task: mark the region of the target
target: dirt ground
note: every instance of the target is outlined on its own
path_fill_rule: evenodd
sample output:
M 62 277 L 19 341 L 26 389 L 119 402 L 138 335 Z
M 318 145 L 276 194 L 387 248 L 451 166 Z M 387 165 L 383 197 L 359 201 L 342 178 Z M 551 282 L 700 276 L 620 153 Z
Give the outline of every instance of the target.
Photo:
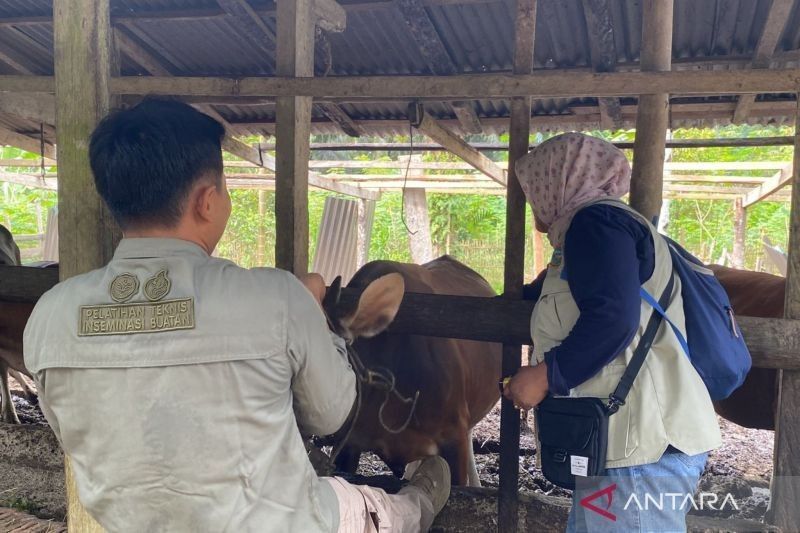
M 763 519 L 769 500 L 769 482 L 773 467 L 772 462 L 774 433 L 770 431 L 754 430 L 743 428 L 719 418 L 723 436 L 723 446 L 712 453 L 701 481 L 700 490 L 707 492 L 714 492 L 718 494 L 732 493 L 739 505 L 739 511 L 703 511 L 705 515 L 723 518 L 738 518 Z M 483 486 L 498 487 L 500 410 L 498 404 L 483 421 L 476 426 L 473 432 L 477 468 Z M 559 497 L 571 498 L 570 492 L 553 485 L 545 479 L 536 464 L 535 441 L 532 434 L 523 434 L 521 438 L 520 471 L 520 482 L 521 490 Z M 14 390 L 14 402 L 22 424 L 47 425 L 38 405 L 31 405 Z M 383 462 L 372 454 L 365 454 L 362 459 L 358 474 L 369 477 L 392 474 Z
M 722 518 L 763 519 L 769 500 L 769 482 L 773 467 L 772 463 L 774 432 L 746 429 L 719 418 L 723 439 L 723 446 L 712 453 L 701 481 L 700 490 L 720 494 L 732 493 L 740 508 L 738 513 L 734 510 L 718 512 L 707 510 L 700 514 Z M 476 451 L 476 465 L 483 486 L 498 487 L 499 456 L 496 452 L 499 448 L 500 404 L 482 421 L 473 430 L 473 444 Z M 520 489 L 547 495 L 571 498 L 570 491 L 558 487 L 547 481 L 536 464 L 535 441 L 532 434 L 523 434 L 521 438 L 520 471 Z M 372 454 L 364 455 L 358 473 L 365 476 L 387 475 L 391 474 L 382 461 Z

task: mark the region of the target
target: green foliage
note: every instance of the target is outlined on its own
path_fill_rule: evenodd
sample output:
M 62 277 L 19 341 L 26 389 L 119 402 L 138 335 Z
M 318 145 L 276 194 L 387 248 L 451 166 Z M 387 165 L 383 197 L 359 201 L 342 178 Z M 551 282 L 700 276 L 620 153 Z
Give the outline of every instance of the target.
M 436 254 L 449 253 L 482 273 L 498 291 L 502 289 L 505 230 L 505 197 L 497 195 L 462 195 L 428 194 L 428 202 L 432 238 Z M 259 214 L 259 190 L 235 190 L 231 192 L 233 203 L 233 215 L 218 250 L 220 256 L 227 257 L 245 266 L 274 265 L 275 229 L 274 192 L 262 192 L 262 210 Z M 733 238 L 732 201 L 673 200 L 670 204 L 670 219 L 667 232 L 704 260 L 717 261 L 723 250 L 731 251 Z M 386 192 L 377 203 L 369 255 L 370 259 L 410 261 L 409 234 L 404 222 L 402 195 L 398 192 Z M 0 223 L 7 224 L 15 235 L 38 233 L 37 205 L 45 215 L 48 209 L 56 204 L 56 192 L 30 189 L 22 186 L 3 183 L 1 187 Z M 785 248 L 788 238 L 789 204 L 780 202 L 761 202 L 748 209 L 746 267 L 755 268 L 762 236 L 767 236 L 776 245 Z M 671 161 L 791 161 L 792 147 L 776 147 L 676 149 L 670 153 Z M 682 129 L 673 131 L 674 139 L 695 138 L 756 137 L 792 135 L 792 128 L 786 127 L 748 125 L 705 129 Z M 327 192 L 311 191 L 309 195 L 310 253 L 312 260 Z M 349 153 L 345 157 L 358 161 L 395 161 L 399 155 L 395 152 Z M 532 223 L 528 208 L 526 254 L 526 278 L 533 278 Z M 633 130 L 591 133 L 611 141 L 633 141 Z M 10 148 L 1 148 L 0 155 L 3 159 L 35 159 L 37 155 Z M 423 156 L 424 161 L 459 162 L 458 158 L 446 152 L 427 152 Z M 399 174 L 395 169 L 347 169 L 347 174 Z M 497 137 L 476 136 L 469 139 L 474 142 L 508 142 L 508 134 Z M 343 160 L 343 152 L 315 152 L 315 159 Z M 383 141 L 408 142 L 408 135 L 389 139 L 363 138 L 365 142 Z M 502 165 L 507 159 L 506 151 L 486 154 Z M 531 143 L 539 143 L 556 134 L 531 134 Z M 463 170 L 444 169 L 428 171 L 432 174 L 462 174 Z M 314 140 L 318 142 L 341 141 L 337 136 L 323 136 Z M 771 171 L 735 172 L 759 176 L 770 175 Z M 31 172 L 29 168 L 8 168 L 9 172 Z M 263 239 L 263 257 L 259 257 L 259 239 Z M 254 169 L 240 168 L 237 173 L 253 173 Z M 414 136 L 414 142 L 424 142 L 425 138 Z M 544 256 L 548 258 L 551 251 L 547 245 Z M 237 159 L 226 154 L 228 161 Z M 22 246 L 38 244 L 30 241 Z

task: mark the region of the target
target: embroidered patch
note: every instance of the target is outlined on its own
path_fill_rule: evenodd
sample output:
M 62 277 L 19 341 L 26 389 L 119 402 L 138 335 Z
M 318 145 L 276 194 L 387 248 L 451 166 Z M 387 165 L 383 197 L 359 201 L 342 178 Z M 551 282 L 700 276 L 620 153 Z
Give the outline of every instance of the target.
M 181 298 L 154 303 L 146 302 L 137 303 L 81 306 L 79 310 L 80 316 L 78 335 L 83 336 L 118 335 L 142 333 L 152 333 L 188 329 L 193 329 L 195 325 L 194 305 L 193 298 Z
M 140 283 L 137 277 L 130 273 L 124 273 L 115 277 L 112 281 L 109 287 L 110 296 L 115 301 L 119 303 L 123 303 L 127 301 L 137 293 L 139 289 Z
M 148 300 L 153 302 L 158 301 L 165 297 L 169 292 L 171 288 L 171 282 L 167 275 L 167 270 L 160 270 L 157 274 L 146 281 L 144 287 L 144 293 Z

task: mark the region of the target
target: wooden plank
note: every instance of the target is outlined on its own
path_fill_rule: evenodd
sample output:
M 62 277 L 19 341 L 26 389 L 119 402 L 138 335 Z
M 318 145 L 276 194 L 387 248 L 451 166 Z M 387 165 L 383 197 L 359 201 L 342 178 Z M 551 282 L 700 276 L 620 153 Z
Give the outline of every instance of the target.
M 270 57 L 274 54 L 272 46 L 276 41 L 277 36 L 252 7 L 247 0 L 217 0 L 217 2 L 224 11 L 235 21 L 235 25 L 257 46 Z
M 796 369 L 779 372 L 780 382 L 776 416 L 773 480 L 768 520 L 785 531 L 795 531 L 800 530 L 800 452 L 798 445 L 800 441 L 800 371 Z M 795 145 L 793 165 L 792 194 L 789 227 L 788 255 L 784 315 L 788 319 L 800 319 L 800 95 L 799 93 L 795 129 Z
M 500 298 L 485 298 L 406 293 L 397 317 L 388 330 L 394 333 L 411 333 L 429 336 L 526 345 L 531 343 L 530 334 L 530 320 L 535 302 Z M 745 317 L 736 317 L 753 357 L 754 366 L 761 368 L 779 368 L 800 370 L 800 320 Z M 0 266 L 0 301 L 34 302 L 58 281 L 57 269 Z M 359 290 L 343 289 L 344 301 L 355 301 L 359 296 Z
M 111 80 L 113 94 L 196 96 L 249 96 L 253 97 L 280 96 L 308 96 L 318 98 L 356 98 L 369 97 L 414 98 L 418 97 L 464 99 L 503 98 L 527 96 L 535 98 L 556 98 L 620 96 L 634 96 L 664 92 L 672 94 L 713 95 L 748 93 L 778 93 L 793 92 L 800 77 L 800 69 L 772 69 L 760 71 L 694 71 L 593 73 L 547 72 L 528 75 L 500 74 L 472 74 L 448 76 L 349 76 L 321 78 L 253 77 L 237 79 L 218 77 L 118 77 Z M 4 82 L 0 76 L 0 91 Z
M 645 216 L 648 220 L 658 216 L 661 208 L 667 130 L 669 126 L 669 93 L 662 89 L 656 91 L 643 93 L 640 97 L 636 121 L 636 133 L 631 182 L 630 205 Z M 642 71 L 669 71 L 671 67 L 673 18 L 673 0 L 643 0 L 642 5 L 643 15 L 641 65 Z
M 746 194 L 743 203 L 743 207 L 746 208 L 768 197 L 776 192 L 789 183 L 792 179 L 792 166 L 787 165 L 782 168 L 775 174 L 763 183 Z
M 613 23 L 609 6 L 609 0 L 583 0 L 583 8 L 589 39 L 592 64 L 596 72 L 611 72 L 615 70 L 617 59 L 614 37 Z M 598 104 L 601 115 L 601 126 L 607 129 L 619 128 L 623 125 L 620 103 L 618 98 L 598 98 Z
M 0 61 L 6 64 L 12 69 L 17 72 L 24 75 L 35 75 L 35 72 L 30 69 L 22 62 L 18 60 L 7 52 L 0 49 Z
M 50 162 L 54 162 L 56 155 L 56 148 L 51 144 L 46 142 L 42 145 L 41 140 L 15 132 L 0 126 L 0 145 L 10 145 L 27 151 L 36 154 L 43 155 L 46 161 Z
M 55 81 L 53 76 L 32 76 L 10 75 L 0 75 L 0 92 L 35 93 L 54 93 L 55 89 Z
M 422 0 L 395 0 L 394 4 L 401 14 L 408 29 L 431 73 L 437 75 L 453 75 L 458 72 L 458 68 L 452 59 L 426 10 Z M 470 102 L 462 101 L 455 101 L 451 106 L 465 134 L 477 134 L 482 133 L 483 129 L 474 108 Z
M 465 134 L 479 134 L 483 133 L 483 127 L 472 103 L 467 101 L 451 101 L 451 106 L 457 118 L 461 128 Z
M 39 297 L 58 283 L 59 279 L 59 268 L 38 268 L 0 265 L 0 301 L 31 303 L 37 301 Z
M 506 185 L 506 178 L 505 171 L 487 157 L 476 150 L 460 137 L 448 129 L 439 124 L 425 112 L 423 107 L 412 104 L 409 109 L 412 123 L 417 129 L 445 148 L 494 180 L 504 186 Z
M 309 183 L 308 168 L 312 98 L 304 96 L 287 95 L 276 99 L 276 266 L 300 274 L 308 270 L 308 187 Z M 314 27 L 312 11 L 313 0 L 298 0 L 294 2 L 279 2 L 277 8 L 277 30 L 278 34 L 276 71 L 278 75 L 311 78 L 314 73 Z
M 56 120 L 60 178 L 58 182 L 59 210 L 59 273 L 62 280 L 102 266 L 110 260 L 120 234 L 110 214 L 97 193 L 90 168 L 88 150 L 90 134 L 95 126 L 108 112 L 111 106 L 111 96 L 108 84 L 114 66 L 118 65 L 110 27 L 109 0 L 54 0 L 54 53 L 56 88 Z M 68 522 L 70 530 L 85 532 L 103 531 L 80 504 L 70 462 L 67 457 L 66 463 Z
M 51 190 L 57 190 L 57 180 L 54 178 L 43 178 L 39 176 L 0 171 L 0 182 L 8 182 L 33 188 Z
M 140 42 L 122 26 L 117 26 L 114 30 L 116 40 L 121 52 L 154 76 L 172 76 L 172 71 L 164 64 L 165 60 L 159 58 L 152 52 L 146 49 L 144 44 Z
M 317 106 L 323 113 L 328 118 L 333 122 L 346 134 L 352 137 L 359 137 L 365 134 L 363 128 L 358 124 L 338 105 L 331 103 L 321 103 Z
M 221 122 L 226 127 L 226 134 L 222 143 L 223 150 L 259 167 L 275 170 L 275 160 L 257 149 L 249 146 L 234 138 L 230 133 L 230 123 L 211 106 L 206 104 L 196 104 L 195 106 L 203 112 Z M 165 66 L 166 61 L 145 48 L 143 44 L 138 42 L 123 29 L 117 27 L 116 32 L 117 41 L 124 53 L 153 75 L 162 76 L 171 76 L 171 70 Z M 362 191 L 356 187 L 335 183 L 321 177 L 315 177 L 314 185 L 322 189 L 367 199 L 376 199 L 377 194 L 369 191 Z M 245 184 L 230 184 L 242 186 Z M 334 106 L 337 110 L 339 106 Z
M 50 125 L 55 124 L 55 101 L 53 96 L 48 94 L 41 94 L 37 95 L 20 93 L 7 93 L 0 96 L 0 112 L 17 116 L 38 123 L 44 123 Z
M 742 138 L 700 139 L 688 139 L 668 140 L 666 146 L 668 148 L 695 148 L 718 147 L 763 146 L 784 146 L 793 145 L 793 137 L 778 137 Z M 399 142 L 382 142 L 372 143 L 368 142 L 348 143 L 311 143 L 311 151 L 365 151 L 408 152 L 411 148 L 410 144 Z M 487 143 L 469 143 L 474 149 L 481 151 L 508 151 L 508 145 L 500 143 Z M 441 151 L 445 150 L 441 145 L 430 143 L 414 143 L 414 148 L 423 151 Z M 613 142 L 616 147 L 623 149 L 633 149 L 633 142 Z M 262 148 L 268 151 L 274 150 L 274 145 L 264 144 Z M 311 165 L 324 162 L 311 161 Z M 672 105 L 674 112 L 676 106 Z
M 752 62 L 752 68 L 759 69 L 769 68 L 771 60 L 789 17 L 795 0 L 773 0 L 768 13 L 763 30 L 756 47 Z M 733 117 L 733 122 L 737 124 L 745 122 L 752 109 L 756 97 L 755 93 L 739 96 Z

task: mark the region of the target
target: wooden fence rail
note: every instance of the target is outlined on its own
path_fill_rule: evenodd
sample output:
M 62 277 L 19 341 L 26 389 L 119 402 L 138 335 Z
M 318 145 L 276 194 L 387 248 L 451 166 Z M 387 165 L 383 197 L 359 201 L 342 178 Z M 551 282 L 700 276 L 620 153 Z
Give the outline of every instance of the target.
M 396 333 L 410 333 L 429 336 L 468 339 L 513 344 L 530 344 L 530 319 L 535 302 L 497 298 L 487 298 L 406 293 L 400 309 L 388 331 Z M 739 317 L 738 321 L 752 355 L 755 367 L 791 370 L 800 370 L 800 320 Z M 58 281 L 58 269 L 0 266 L 0 301 L 34 302 Z M 353 301 L 358 297 L 359 291 L 351 289 L 344 289 L 342 295 L 343 302 Z

